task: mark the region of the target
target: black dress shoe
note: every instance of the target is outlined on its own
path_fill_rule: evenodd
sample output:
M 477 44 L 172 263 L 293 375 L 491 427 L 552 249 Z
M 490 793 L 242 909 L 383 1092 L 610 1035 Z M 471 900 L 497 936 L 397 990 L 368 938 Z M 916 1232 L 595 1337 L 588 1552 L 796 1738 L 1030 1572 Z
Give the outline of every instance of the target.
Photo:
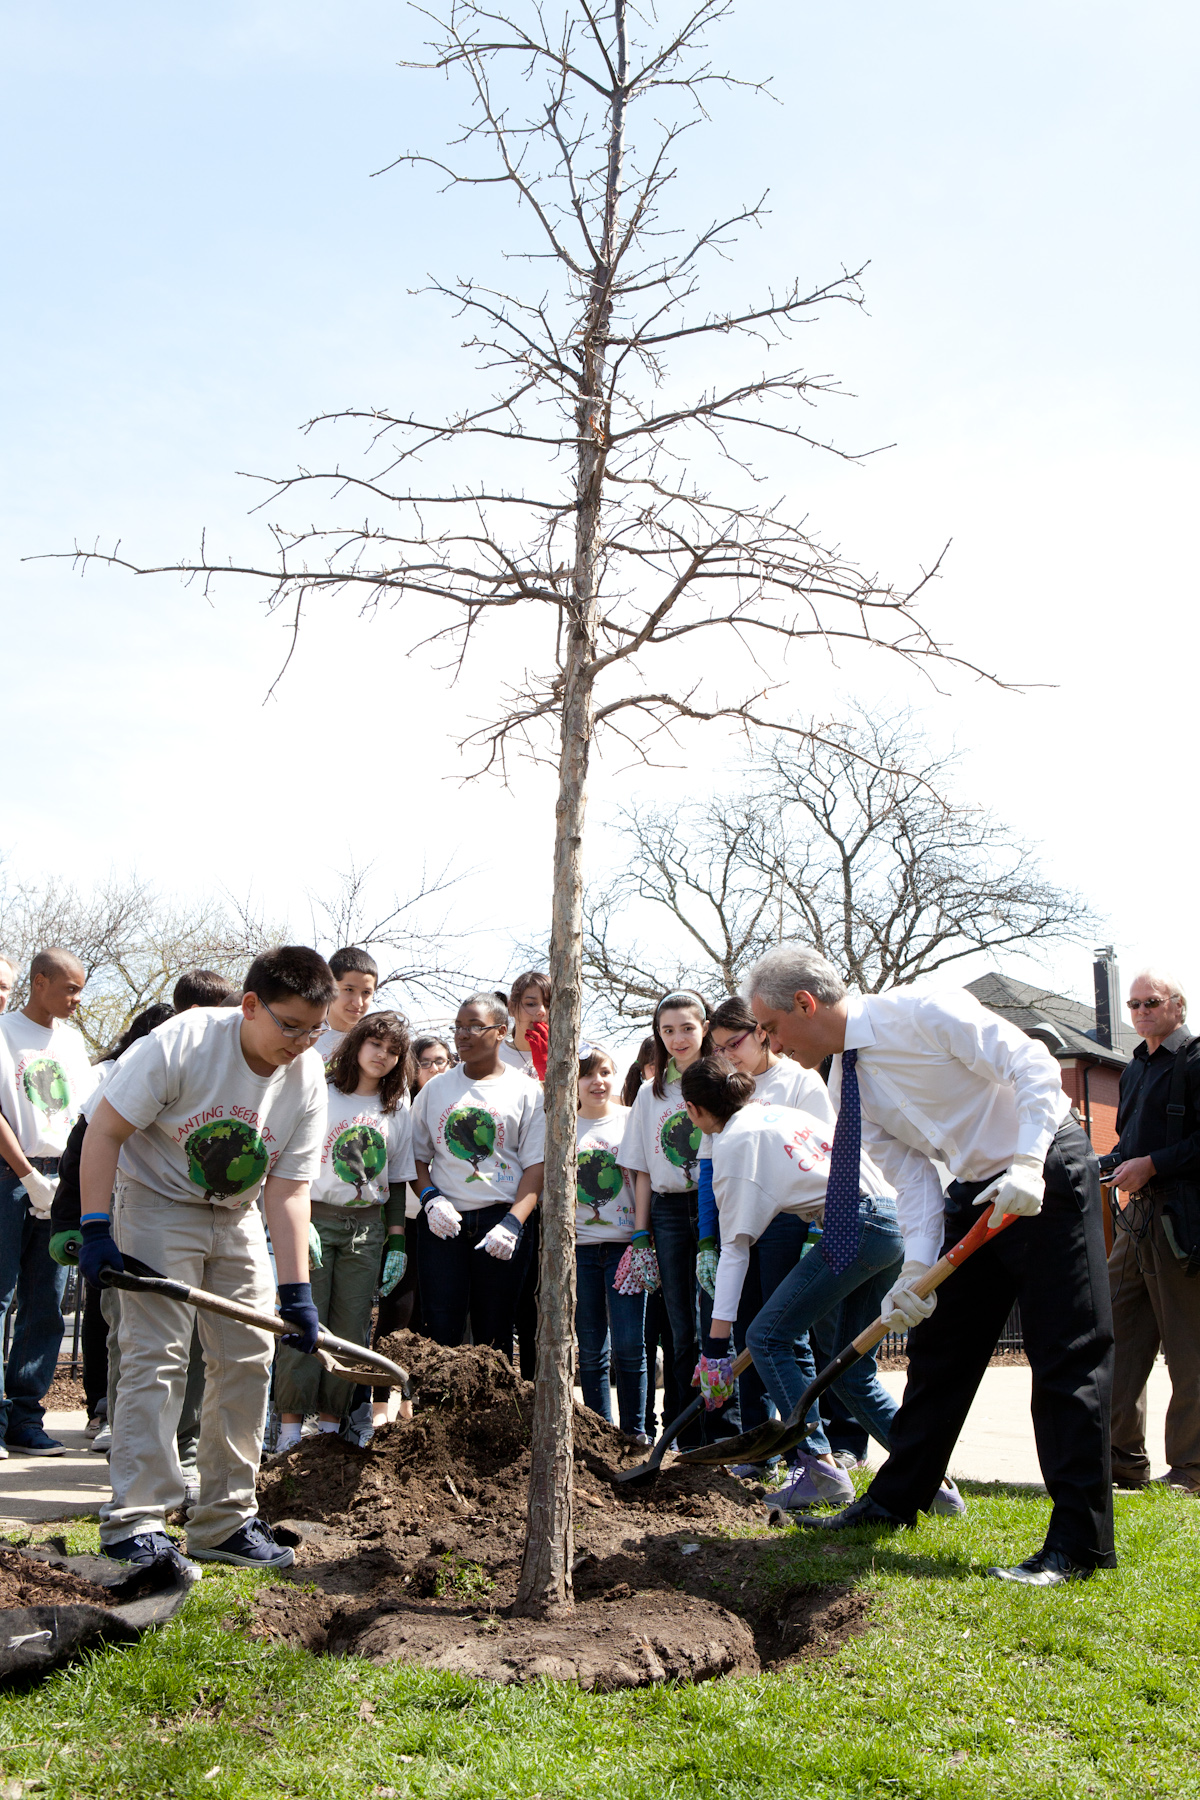
M 1018 1565 L 1011 1567 L 993 1566 L 988 1569 L 988 1575 L 1008 1581 L 1036 1587 L 1051 1587 L 1071 1581 L 1090 1578 L 1094 1571 L 1091 1567 L 1076 1564 L 1061 1550 L 1043 1549 Z
M 860 1497 L 836 1513 L 826 1514 L 790 1513 L 787 1520 L 806 1528 L 837 1531 L 869 1526 L 891 1531 L 900 1528 L 908 1522 L 892 1514 L 870 1498 L 869 1494 Z

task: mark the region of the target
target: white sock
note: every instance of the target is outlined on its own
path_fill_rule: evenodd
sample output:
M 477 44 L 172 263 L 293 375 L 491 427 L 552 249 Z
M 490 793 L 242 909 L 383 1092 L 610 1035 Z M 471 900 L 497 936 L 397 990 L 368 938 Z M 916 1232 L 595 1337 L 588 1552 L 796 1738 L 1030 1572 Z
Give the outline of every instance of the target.
M 334 1434 L 338 1432 L 339 1428 L 339 1422 L 322 1420 L 318 1422 L 318 1432 L 324 1434 Z
M 280 1427 L 276 1445 L 276 1451 L 281 1453 L 289 1451 L 297 1447 L 301 1443 L 302 1425 L 298 1423 L 283 1423 Z

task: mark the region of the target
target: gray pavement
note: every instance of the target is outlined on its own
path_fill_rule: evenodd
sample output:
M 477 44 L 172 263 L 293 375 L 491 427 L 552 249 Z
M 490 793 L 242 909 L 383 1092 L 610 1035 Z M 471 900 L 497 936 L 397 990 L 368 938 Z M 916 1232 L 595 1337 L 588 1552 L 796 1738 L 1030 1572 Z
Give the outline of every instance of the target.
M 47 1413 L 46 1428 L 67 1447 L 65 1456 L 47 1459 L 12 1456 L 0 1463 L 0 1535 L 15 1523 L 33 1523 L 95 1513 L 108 1495 L 107 1460 L 88 1451 L 83 1432 L 85 1414 L 80 1412 Z M 999 1366 L 988 1369 L 951 1463 L 951 1474 L 959 1479 L 1041 1484 L 1029 1414 L 1030 1372 L 1027 1367 Z M 1154 1476 L 1166 1471 L 1163 1430 L 1170 1385 L 1164 1363 L 1159 1360 L 1151 1376 L 1148 1400 L 1148 1443 Z M 900 1397 L 905 1379 L 904 1371 L 890 1371 L 881 1376 L 890 1391 Z M 874 1467 L 883 1461 L 883 1451 L 872 1441 L 868 1459 Z

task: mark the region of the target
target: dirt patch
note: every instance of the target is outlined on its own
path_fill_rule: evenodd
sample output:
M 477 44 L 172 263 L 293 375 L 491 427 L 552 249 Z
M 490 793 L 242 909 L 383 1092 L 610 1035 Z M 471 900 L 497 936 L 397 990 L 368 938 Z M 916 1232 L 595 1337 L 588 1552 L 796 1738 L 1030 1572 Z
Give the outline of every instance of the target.
M 82 1378 L 70 1375 L 69 1366 L 57 1370 L 46 1395 L 41 1399 L 45 1411 L 71 1411 L 84 1410 L 86 1405 Z
M 546 1674 L 598 1689 L 745 1672 L 829 1650 L 866 1625 L 866 1601 L 843 1588 L 790 1586 L 779 1540 L 712 1535 L 729 1529 L 766 1530 L 762 1488 L 713 1471 L 669 1466 L 651 1488 L 613 1486 L 612 1472 L 645 1458 L 593 1413 L 575 1409 L 575 1608 L 565 1616 L 535 1623 L 512 1617 L 523 1542 L 533 1390 L 496 1351 L 484 1348 L 449 1350 L 403 1332 L 380 1347 L 410 1370 L 418 1403 L 415 1420 L 388 1427 L 363 1451 L 330 1436 L 314 1438 L 264 1469 L 259 1482 L 260 1511 L 297 1541 L 296 1583 L 316 1583 L 316 1593 L 286 1582 L 257 1597 L 253 1630 L 318 1652 L 415 1661 L 508 1683 Z
M 997 1350 L 990 1355 L 988 1367 L 1028 1366 L 1028 1358 L 1026 1352 L 1019 1350 Z M 908 1366 L 907 1352 L 877 1353 L 877 1365 L 880 1369 L 889 1371 L 906 1370 Z
M 61 1570 L 30 1560 L 12 1549 L 0 1547 L 0 1610 L 83 1604 L 107 1607 L 113 1604 L 112 1598 L 104 1588 L 65 1569 Z

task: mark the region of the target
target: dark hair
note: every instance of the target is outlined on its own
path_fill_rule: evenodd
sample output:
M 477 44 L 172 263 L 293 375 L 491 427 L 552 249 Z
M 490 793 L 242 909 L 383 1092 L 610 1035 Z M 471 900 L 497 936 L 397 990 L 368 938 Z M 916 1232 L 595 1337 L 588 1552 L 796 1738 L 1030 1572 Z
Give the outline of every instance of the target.
M 728 1059 L 718 1055 L 706 1055 L 682 1072 L 681 1086 L 684 1099 L 710 1113 L 722 1122 L 726 1122 L 752 1099 L 756 1089 L 753 1078 L 734 1067 Z
M 537 988 L 543 1004 L 548 1008 L 551 996 L 551 986 L 549 974 L 539 971 L 529 971 L 518 976 L 514 981 L 507 998 L 507 1010 L 516 1018 L 517 1008 L 524 993 L 531 988 Z
M 621 1097 L 623 1105 L 632 1107 L 645 1078 L 643 1072 L 645 1065 L 654 1059 L 654 1038 L 648 1035 L 641 1043 L 636 1060 L 629 1067 L 626 1074 Z
M 382 1078 L 378 1092 L 382 1112 L 389 1114 L 395 1111 L 410 1080 L 410 1046 L 409 1023 L 403 1015 L 388 1010 L 367 1015 L 351 1029 L 330 1060 L 327 1070 L 327 1081 L 341 1094 L 352 1095 L 357 1089 L 361 1075 L 357 1056 L 364 1043 L 370 1040 L 379 1040 L 395 1050 L 399 1059 L 395 1067 Z
M 290 998 L 298 999 L 307 1004 L 326 1006 L 335 998 L 336 986 L 330 967 L 314 949 L 302 946 L 274 946 L 255 958 L 248 971 L 243 985 L 245 993 L 252 993 L 269 1005 L 273 1002 Z
M 701 1056 L 710 1055 L 712 1047 L 708 1026 L 710 1009 L 701 996 L 693 991 L 676 989 L 663 996 L 656 1005 L 653 1020 L 654 1067 L 653 1092 L 656 1098 L 663 1098 L 665 1093 L 665 1073 L 670 1057 L 660 1033 L 659 1022 L 662 1012 L 669 1009 L 691 1009 L 698 1013 L 704 1026 L 701 1043 Z
M 761 1027 L 753 1014 L 747 1001 L 740 996 L 731 996 L 721 1001 L 712 1014 L 709 1027 L 732 1032 L 752 1030 L 761 1035 Z
M 455 1060 L 453 1048 L 442 1038 L 432 1035 L 421 1035 L 412 1043 L 411 1050 L 412 1071 L 410 1086 L 410 1097 L 415 1099 L 420 1090 L 418 1066 L 421 1056 L 430 1048 L 438 1046 L 446 1052 L 449 1067 L 453 1067 Z
M 36 953 L 32 959 L 30 967 L 30 984 L 39 975 L 48 978 L 60 973 L 64 973 L 73 965 L 83 969 L 82 961 L 72 951 L 58 947 L 51 947 Z
M 335 979 L 340 980 L 346 973 L 355 972 L 371 976 L 378 985 L 378 967 L 374 959 L 364 950 L 356 946 L 349 946 L 336 951 L 329 961 L 329 967 Z
M 156 1003 L 146 1008 L 134 1018 L 102 1061 L 115 1061 L 121 1058 L 129 1048 L 175 1015 L 176 1009 L 165 1003 Z
M 226 1005 L 236 990 L 226 978 L 217 972 L 209 969 L 194 969 L 181 976 L 175 985 L 172 998 L 175 1012 L 179 1013 L 189 1010 L 194 1006 L 219 1008 Z
M 608 1062 L 615 1072 L 616 1064 L 612 1053 L 602 1045 L 588 1044 L 586 1055 L 581 1055 L 578 1072 L 580 1080 L 589 1076 L 597 1071 L 601 1062 Z
M 456 1014 L 469 1006 L 478 1006 L 489 1013 L 493 1024 L 506 1030 L 508 1019 L 507 1003 L 502 993 L 497 990 L 480 990 L 466 996 L 458 1004 Z

